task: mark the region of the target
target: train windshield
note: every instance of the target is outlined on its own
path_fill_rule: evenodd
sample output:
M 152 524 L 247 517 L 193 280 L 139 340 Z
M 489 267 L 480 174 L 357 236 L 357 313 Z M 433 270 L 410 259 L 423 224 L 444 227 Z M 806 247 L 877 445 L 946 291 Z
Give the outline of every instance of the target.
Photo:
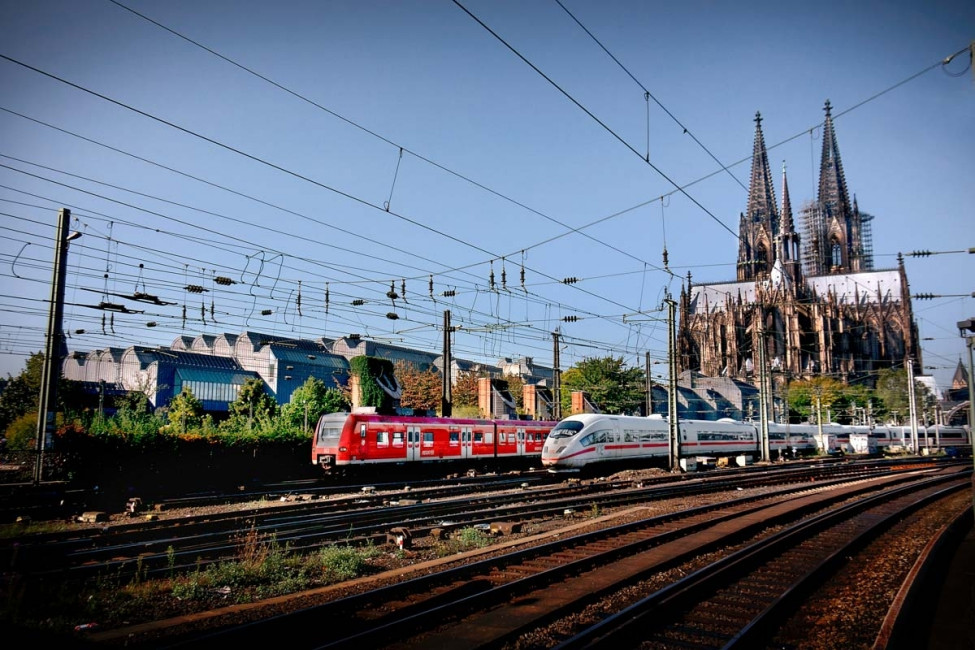
M 344 423 L 344 419 L 332 418 L 324 416 L 319 420 L 317 435 L 317 443 L 321 446 L 333 446 L 338 444 Z
M 571 437 L 580 431 L 584 425 L 582 422 L 570 420 L 565 420 L 558 423 L 552 431 L 550 432 L 549 437 L 554 439 L 561 438 Z

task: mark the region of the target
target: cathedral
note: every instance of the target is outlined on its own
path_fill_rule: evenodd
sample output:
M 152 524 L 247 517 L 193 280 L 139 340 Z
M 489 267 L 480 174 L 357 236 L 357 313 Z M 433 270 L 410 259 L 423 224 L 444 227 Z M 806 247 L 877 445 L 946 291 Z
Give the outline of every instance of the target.
M 761 114 L 757 114 L 747 211 L 740 216 L 736 281 L 695 285 L 689 272 L 681 293 L 678 341 L 678 368 L 757 383 L 762 362 L 777 385 L 799 378 L 828 375 L 845 382 L 865 383 L 872 386 L 879 369 L 904 367 L 910 361 L 918 374 L 922 366 L 917 328 L 912 315 L 911 298 L 902 257 L 898 256 L 897 268 L 874 269 L 872 247 L 872 215 L 860 211 L 855 196 L 851 200 L 845 179 L 829 102 L 825 104 L 818 196 L 799 210 L 799 229 L 794 219 L 785 169 L 782 173 L 782 203 L 778 204 L 761 125 Z

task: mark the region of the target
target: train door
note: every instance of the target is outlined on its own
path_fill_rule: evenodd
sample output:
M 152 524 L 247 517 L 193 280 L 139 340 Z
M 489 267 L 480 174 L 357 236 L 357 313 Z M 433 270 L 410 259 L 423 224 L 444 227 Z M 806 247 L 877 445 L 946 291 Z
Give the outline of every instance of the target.
M 406 460 L 411 461 L 415 461 L 420 459 L 421 432 L 419 426 L 407 426 L 407 447 Z
M 465 459 L 472 457 L 472 440 L 473 436 L 472 427 L 467 426 L 461 428 L 461 457 Z
M 517 449 L 516 454 L 519 456 L 524 456 L 526 451 L 526 432 L 524 427 L 519 427 L 516 431 L 516 443 Z

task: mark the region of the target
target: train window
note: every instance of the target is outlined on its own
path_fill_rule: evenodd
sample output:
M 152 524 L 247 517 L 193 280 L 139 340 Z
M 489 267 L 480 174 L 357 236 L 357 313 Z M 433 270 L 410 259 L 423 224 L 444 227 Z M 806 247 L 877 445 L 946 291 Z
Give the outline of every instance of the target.
M 364 439 L 366 438 L 367 426 L 368 425 L 362 424 L 360 428 L 360 436 L 363 440 Z
M 384 431 L 378 431 L 376 437 L 376 443 L 377 447 L 387 447 L 389 442 L 389 436 L 388 432 Z
M 580 431 L 584 426 L 582 422 L 573 420 L 565 420 L 558 423 L 552 430 L 549 435 L 549 437 L 556 438 L 567 437 L 571 437 Z
M 422 443 L 424 447 L 429 447 L 433 446 L 434 436 L 433 432 L 429 431 L 423 431 L 422 434 Z
M 460 433 L 456 431 L 451 431 L 449 434 L 449 444 L 452 446 L 458 446 L 460 442 Z
M 665 438 L 665 434 L 662 432 L 643 431 L 639 433 L 639 440 L 645 442 L 656 440 L 661 440 Z
M 580 444 L 583 448 L 593 444 L 593 436 L 594 435 L 590 434 L 585 436 L 580 440 Z
M 523 431 L 518 431 L 517 436 L 519 442 L 524 442 L 525 440 L 525 432 Z
M 404 433 L 401 431 L 394 431 L 393 434 L 393 446 L 402 446 L 404 442 Z
M 484 442 L 488 444 L 493 444 L 494 436 L 493 432 L 488 431 L 490 432 L 486 432 L 484 438 Z
M 477 443 L 483 443 L 484 441 L 484 436 L 483 432 L 479 431 L 475 431 L 477 432 L 474 432 L 474 442 Z
M 503 432 L 499 432 L 498 435 L 499 444 L 505 444 L 506 440 L 506 434 Z

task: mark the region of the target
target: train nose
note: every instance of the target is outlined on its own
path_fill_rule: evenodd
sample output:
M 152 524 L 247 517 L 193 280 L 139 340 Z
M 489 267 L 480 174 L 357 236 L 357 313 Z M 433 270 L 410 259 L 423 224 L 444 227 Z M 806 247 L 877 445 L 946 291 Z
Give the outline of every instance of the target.
M 565 445 L 545 444 L 543 448 L 541 461 L 544 467 L 552 467 L 558 465 L 561 458 L 561 452 L 565 449 Z

